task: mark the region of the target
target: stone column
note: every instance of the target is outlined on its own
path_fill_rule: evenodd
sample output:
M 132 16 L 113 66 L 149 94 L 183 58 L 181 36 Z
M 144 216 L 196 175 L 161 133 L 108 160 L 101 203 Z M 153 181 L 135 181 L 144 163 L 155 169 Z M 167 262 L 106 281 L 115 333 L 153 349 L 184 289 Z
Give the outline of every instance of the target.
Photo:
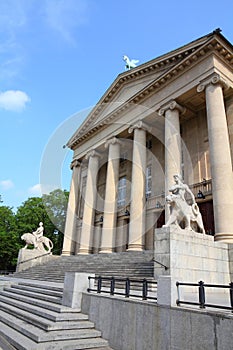
M 131 193 L 130 216 L 129 239 L 128 247 L 128 251 L 140 251 L 144 249 L 145 233 L 145 212 L 146 208 L 145 189 L 146 161 L 146 131 L 150 130 L 144 122 L 140 121 L 128 129 L 130 133 L 134 132 L 133 155 Z
M 206 79 L 197 87 L 197 91 L 202 93 L 205 89 L 207 118 L 209 142 L 209 147 L 211 167 L 212 185 L 215 227 L 215 240 L 233 244 L 233 185 L 232 164 L 228 129 L 224 103 L 223 88 L 228 88 L 227 82 L 223 80 L 219 74 L 215 73 Z
M 174 183 L 173 175 L 177 174 L 181 174 L 181 144 L 180 127 L 180 123 L 179 119 L 180 113 L 185 113 L 185 108 L 181 106 L 175 101 L 173 100 L 159 110 L 159 115 L 161 116 L 165 115 L 165 141 L 164 139 L 165 147 L 165 195 L 169 194 L 169 189 Z M 165 212 L 166 221 L 169 215 L 168 211 L 168 207 L 166 205 Z
M 75 250 L 75 241 L 77 241 L 76 237 L 75 236 L 76 232 L 77 216 L 77 206 L 79 199 L 79 188 L 81 168 L 80 164 L 77 160 L 73 160 L 70 166 L 73 172 L 72 175 L 68 205 L 67 209 L 65 229 L 63 246 L 62 255 L 69 255 L 74 254 Z
M 100 249 L 100 245 L 102 233 L 102 223 L 98 222 L 100 223 L 96 224 L 95 229 L 93 240 L 93 254 L 98 254 Z
M 86 159 L 89 159 L 87 175 L 86 189 L 84 207 L 82 227 L 80 241 L 80 245 L 79 254 L 87 254 L 91 252 L 91 248 L 93 235 L 94 219 L 96 205 L 97 193 L 97 176 L 99 168 L 99 160 L 100 154 L 94 150 L 92 150 L 86 155 Z
M 120 148 L 120 141 L 115 137 L 106 142 L 105 147 L 109 149 L 108 162 L 106 184 L 106 188 L 104 206 L 104 214 L 102 234 L 102 239 L 100 253 L 110 253 L 114 251 L 115 245 L 116 226 L 117 214 L 117 195 L 119 175 Z

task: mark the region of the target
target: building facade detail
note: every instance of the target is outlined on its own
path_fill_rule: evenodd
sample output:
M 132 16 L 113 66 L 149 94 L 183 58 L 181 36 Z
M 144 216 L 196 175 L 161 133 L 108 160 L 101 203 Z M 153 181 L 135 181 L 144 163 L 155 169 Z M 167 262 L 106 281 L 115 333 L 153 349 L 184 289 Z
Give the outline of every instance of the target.
M 86 188 L 84 203 L 83 219 L 82 224 L 82 228 L 81 232 L 80 243 L 79 254 L 86 254 L 90 253 L 91 249 L 93 236 L 95 211 L 97 198 L 97 177 L 99 168 L 99 164 L 100 154 L 95 150 L 91 150 L 86 156 L 88 163 L 87 177 Z
M 130 221 L 129 230 L 129 237 L 128 250 L 144 250 L 145 228 L 146 200 L 145 192 L 146 160 L 147 153 L 146 150 L 146 133 L 149 129 L 146 124 L 140 121 L 133 126 L 129 128 L 129 133 L 134 133 L 133 144 L 132 170 L 131 189 Z
M 181 146 L 180 123 L 180 115 L 184 114 L 186 110 L 184 107 L 179 104 L 174 100 L 173 100 L 159 110 L 159 116 L 165 116 L 165 142 L 164 140 L 165 148 L 165 193 L 167 193 L 171 187 L 173 182 L 173 178 L 174 174 L 181 174 Z M 169 208 L 166 204 L 165 216 L 168 220 L 169 212 Z
M 107 171 L 106 186 L 104 206 L 104 211 L 103 224 L 101 246 L 100 253 L 109 253 L 114 251 L 115 245 L 114 241 L 116 232 L 117 212 L 117 194 L 119 174 L 120 150 L 121 141 L 114 137 L 106 142 L 105 148 L 108 148 L 108 158 Z
M 215 236 L 215 240 L 219 240 L 227 242 L 231 240 L 233 235 L 232 231 L 233 223 L 232 213 L 233 203 L 233 182 L 232 165 L 230 145 L 227 121 L 224 102 L 223 89 L 225 87 L 229 87 L 219 75 L 215 74 L 203 82 L 197 88 L 197 92 L 205 90 L 206 106 L 209 141 L 210 149 L 211 167 L 213 195 L 213 201 L 215 221 L 215 228 L 216 232 Z
M 162 227 L 168 219 L 170 211 L 165 196 L 172 187 L 174 175 L 182 174 L 183 179 L 194 195 L 203 218 L 204 229 L 199 232 L 215 233 L 215 241 L 233 243 L 233 215 L 233 180 L 232 167 L 233 145 L 233 82 L 232 63 L 233 46 L 217 30 L 167 54 L 120 74 L 67 144 L 74 152 L 73 170 L 67 214 L 63 251 L 63 255 L 75 254 L 106 253 L 125 251 L 140 251 L 146 249 L 153 249 L 154 228 Z M 127 150 L 127 157 L 122 156 Z M 81 167 L 76 161 L 80 161 Z
M 70 167 L 72 171 L 72 177 L 71 181 L 69 198 L 67 210 L 65 229 L 66 235 L 65 233 L 63 244 L 63 248 L 62 255 L 68 255 L 75 253 L 75 237 L 76 233 L 77 215 L 77 207 L 79 202 L 80 194 L 80 189 L 79 185 L 80 185 L 81 164 L 75 158 L 71 163 Z

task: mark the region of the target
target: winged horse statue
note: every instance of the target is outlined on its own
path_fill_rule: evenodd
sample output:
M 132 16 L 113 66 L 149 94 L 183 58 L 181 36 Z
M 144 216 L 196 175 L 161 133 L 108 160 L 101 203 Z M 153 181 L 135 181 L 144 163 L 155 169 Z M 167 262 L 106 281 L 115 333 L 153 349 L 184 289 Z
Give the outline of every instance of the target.
M 140 61 L 138 60 L 133 60 L 135 59 L 130 60 L 128 56 L 124 55 L 123 57 L 123 61 L 124 60 L 126 64 L 125 66 L 125 70 L 130 70 L 131 68 L 135 68 L 137 63 Z

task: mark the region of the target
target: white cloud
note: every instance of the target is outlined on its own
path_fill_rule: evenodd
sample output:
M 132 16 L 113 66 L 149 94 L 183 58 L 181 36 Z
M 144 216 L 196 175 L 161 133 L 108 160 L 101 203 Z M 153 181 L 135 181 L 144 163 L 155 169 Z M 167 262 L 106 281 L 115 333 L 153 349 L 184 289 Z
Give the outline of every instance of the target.
M 1 92 L 0 93 L 0 108 L 3 109 L 10 111 L 15 111 L 19 112 L 23 110 L 28 102 L 30 102 L 30 98 L 29 97 L 25 92 L 18 90 L 7 90 L 9 91 Z
M 28 189 L 29 194 L 35 196 L 41 196 L 41 185 L 39 184 L 37 184 L 33 186 Z
M 8 190 L 14 187 L 14 182 L 13 184 L 12 180 L 8 179 L 6 180 L 4 180 L 0 181 L 0 186 L 2 190 Z
M 45 15 L 47 23 L 52 29 L 60 34 L 63 38 L 65 40 L 74 46 L 76 42 L 74 32 L 76 28 L 83 24 L 87 22 L 87 4 L 86 0 L 46 0 Z

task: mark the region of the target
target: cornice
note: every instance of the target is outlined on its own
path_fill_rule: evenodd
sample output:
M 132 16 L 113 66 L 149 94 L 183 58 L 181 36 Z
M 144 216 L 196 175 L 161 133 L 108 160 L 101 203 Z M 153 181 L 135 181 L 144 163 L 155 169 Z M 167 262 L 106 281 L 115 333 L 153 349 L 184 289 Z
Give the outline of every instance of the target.
M 146 64 L 135 68 L 119 75 L 114 85 L 109 88 L 107 92 L 90 114 L 88 121 L 85 124 L 73 138 L 68 143 L 68 147 L 73 148 L 87 139 L 118 117 L 119 114 L 129 109 L 131 105 L 139 104 L 153 94 L 165 86 L 166 84 L 175 79 L 192 65 L 203 59 L 204 56 L 212 52 L 222 58 L 229 67 L 233 68 L 233 59 L 232 48 L 228 47 L 223 40 L 218 40 L 217 36 L 212 36 L 197 47 L 191 47 L 187 50 L 180 52 L 178 51 L 176 55 L 169 57 L 167 55 L 160 57 L 160 60 L 157 59 Z M 156 80 L 149 84 L 138 93 L 125 102 L 108 115 L 98 124 L 93 127 L 88 128 L 97 118 L 97 117 L 104 107 L 107 102 L 108 104 L 114 94 L 119 91 L 123 84 L 133 79 L 137 78 L 141 75 L 146 74 L 152 71 L 156 71 L 162 70 L 171 65 L 172 63 L 172 67 L 164 73 L 159 76 Z

